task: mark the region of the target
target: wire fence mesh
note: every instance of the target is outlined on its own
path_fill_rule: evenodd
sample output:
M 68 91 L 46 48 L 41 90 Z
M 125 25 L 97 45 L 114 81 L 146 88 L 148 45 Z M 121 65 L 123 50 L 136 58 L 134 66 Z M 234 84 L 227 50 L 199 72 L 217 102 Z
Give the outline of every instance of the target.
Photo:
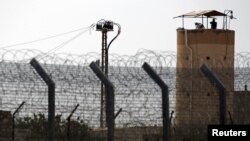
M 30 138 L 37 139 L 46 138 L 46 120 L 48 112 L 48 89 L 46 85 L 30 65 L 29 62 L 35 56 L 42 66 L 56 84 L 56 98 L 55 102 L 56 108 L 56 140 L 81 140 L 88 138 L 88 140 L 106 140 L 106 128 L 100 128 L 100 104 L 101 82 L 89 67 L 90 62 L 100 60 L 100 54 L 96 53 L 90 53 L 82 55 L 56 54 L 45 55 L 39 51 L 27 50 L 0 50 L 1 57 L 0 64 L 0 109 L 3 111 L 10 111 L 12 114 L 20 104 L 25 100 L 25 104 L 16 117 L 16 128 L 19 129 L 18 134 L 25 130 L 25 135 L 18 135 L 26 139 Z M 169 87 L 170 111 L 172 116 L 171 121 L 171 140 L 194 140 L 199 136 L 199 140 L 206 139 L 206 129 L 204 125 L 218 123 L 219 107 L 218 93 L 215 87 L 208 82 L 200 70 L 185 70 L 176 68 L 177 59 L 175 52 L 159 52 L 148 50 L 139 50 L 134 56 L 123 56 L 115 54 L 110 54 L 109 74 L 109 78 L 113 83 L 115 87 L 115 112 L 122 108 L 122 111 L 115 120 L 115 140 L 130 141 L 161 140 L 162 130 L 162 119 L 161 90 L 141 67 L 144 62 L 148 62 L 157 72 Z M 249 84 L 249 72 L 250 53 L 240 53 L 235 55 L 235 63 L 234 68 L 230 68 L 233 72 L 225 71 L 226 69 L 213 69 L 227 87 L 228 115 L 227 114 L 228 123 L 232 122 L 248 124 L 249 106 L 247 102 L 249 95 L 247 88 Z M 72 116 L 71 127 L 68 126 L 69 122 L 66 119 L 78 103 L 80 105 Z M 218 64 L 223 64 L 216 60 L 212 60 Z

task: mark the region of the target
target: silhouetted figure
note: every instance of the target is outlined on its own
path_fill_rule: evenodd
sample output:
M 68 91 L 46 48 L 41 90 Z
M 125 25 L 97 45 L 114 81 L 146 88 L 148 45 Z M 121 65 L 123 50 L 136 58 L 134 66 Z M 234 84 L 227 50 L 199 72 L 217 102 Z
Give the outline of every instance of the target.
M 214 17 L 211 23 L 210 21 L 211 27 L 211 29 L 216 29 L 217 27 L 217 22 L 216 22 Z

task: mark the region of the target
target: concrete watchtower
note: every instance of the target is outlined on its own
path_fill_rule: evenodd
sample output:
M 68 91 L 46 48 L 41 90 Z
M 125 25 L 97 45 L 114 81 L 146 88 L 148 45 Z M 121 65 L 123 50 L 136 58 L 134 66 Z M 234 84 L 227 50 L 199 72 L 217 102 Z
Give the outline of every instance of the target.
M 176 84 L 177 82 L 176 91 L 176 124 L 182 125 L 185 124 L 214 124 L 219 122 L 219 93 L 208 81 L 200 71 L 200 66 L 203 64 L 207 64 L 217 75 L 225 85 L 227 92 L 227 112 L 230 116 L 226 115 L 227 119 L 231 116 L 233 116 L 233 111 L 232 107 L 234 86 L 234 31 L 228 29 L 228 21 L 234 17 L 232 15 L 228 16 L 228 14 L 232 14 L 232 11 L 222 13 L 214 10 L 206 10 L 208 11 L 191 12 L 177 17 L 182 17 L 183 27 L 177 29 L 177 69 Z M 184 18 L 188 18 L 201 18 L 203 23 L 195 23 L 195 29 L 184 29 Z M 223 27 L 219 30 L 215 18 L 218 17 L 223 17 Z M 204 20 L 206 20 L 206 24 L 204 27 Z

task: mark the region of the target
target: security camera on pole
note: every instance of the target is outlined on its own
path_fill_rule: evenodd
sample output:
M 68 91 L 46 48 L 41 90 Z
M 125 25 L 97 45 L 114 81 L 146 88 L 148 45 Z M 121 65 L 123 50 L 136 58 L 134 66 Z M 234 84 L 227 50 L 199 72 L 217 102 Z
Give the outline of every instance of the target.
M 111 44 L 119 35 L 121 31 L 121 28 L 119 24 L 112 21 L 101 20 L 97 22 L 96 27 L 96 31 L 101 31 L 102 33 L 102 47 L 101 64 L 101 69 L 108 78 L 108 51 Z M 107 93 L 105 88 L 104 87 L 103 82 L 101 85 L 101 105 L 100 122 L 100 126 L 101 128 L 105 127 L 104 121 L 105 115 L 104 110 L 107 110 L 105 105 L 107 100 L 106 99 L 106 95 Z M 115 24 L 118 28 L 118 31 L 116 36 L 107 44 L 107 33 L 114 30 L 114 26 Z

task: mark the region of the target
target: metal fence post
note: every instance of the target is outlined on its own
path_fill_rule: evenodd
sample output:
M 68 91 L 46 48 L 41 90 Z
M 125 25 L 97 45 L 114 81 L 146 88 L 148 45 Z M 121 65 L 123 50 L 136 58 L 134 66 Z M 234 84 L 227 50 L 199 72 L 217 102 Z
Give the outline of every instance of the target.
M 163 141 L 169 141 L 170 126 L 169 119 L 169 94 L 168 87 L 165 83 L 155 71 L 149 64 L 145 62 L 142 67 L 153 80 L 159 85 L 162 90 L 162 107 L 163 123 Z
M 114 129 L 115 125 L 114 105 L 114 87 L 112 83 L 96 64 L 97 63 L 93 62 L 90 65 L 90 67 L 96 75 L 101 81 L 104 84 L 107 91 L 106 104 L 106 117 L 108 132 L 107 130 L 107 135 L 108 141 L 114 141 Z
M 203 64 L 200 69 L 201 69 L 201 70 L 211 83 L 214 84 L 217 89 L 218 89 L 219 93 L 219 99 L 220 103 L 219 104 L 220 116 L 219 120 L 221 125 L 224 125 L 225 124 L 226 112 L 226 90 L 224 85 L 220 80 L 211 70 L 207 65 Z
M 54 82 L 41 66 L 35 58 L 33 58 L 30 62 L 31 65 L 36 71 L 46 84 L 47 84 L 48 88 L 48 141 L 53 141 L 54 139 L 55 125 L 54 121 L 55 123 L 55 84 Z
M 14 112 L 12 116 L 12 141 L 16 140 L 15 139 L 15 116 L 18 112 L 19 114 L 19 112 L 25 103 L 25 102 L 24 100 Z
M 79 104 L 77 104 L 73 110 L 72 110 L 70 114 L 66 119 L 68 121 L 67 130 L 67 139 L 68 141 L 71 140 L 71 133 L 70 128 L 71 130 L 70 123 L 71 125 L 70 121 L 71 123 L 71 118 L 79 106 Z

